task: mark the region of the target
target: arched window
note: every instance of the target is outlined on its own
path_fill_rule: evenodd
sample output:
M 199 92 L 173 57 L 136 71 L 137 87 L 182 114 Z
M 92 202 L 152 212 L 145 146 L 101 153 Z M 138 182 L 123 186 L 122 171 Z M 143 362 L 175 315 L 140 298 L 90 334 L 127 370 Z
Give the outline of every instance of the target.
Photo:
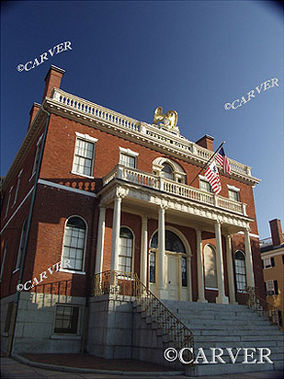
M 86 224 L 80 217 L 74 216 L 68 219 L 65 226 L 63 248 L 61 264 L 61 267 L 65 269 L 69 269 L 77 271 L 82 271 L 83 267 L 85 248 L 86 228 Z
M 127 228 L 123 226 L 120 230 L 120 250 L 118 264 L 118 268 L 120 271 L 127 272 L 132 272 L 132 268 L 133 246 L 133 235 L 131 231 Z
M 213 289 L 218 288 L 217 280 L 216 259 L 216 254 L 214 249 L 210 245 L 206 245 L 204 248 L 204 267 L 205 285 L 207 288 L 211 288 Z
M 167 163 L 162 163 L 163 169 L 162 167 L 161 175 L 162 177 L 172 180 L 174 180 L 173 168 Z
M 17 258 L 15 270 L 16 269 L 20 268 L 22 258 L 24 247 L 26 235 L 27 223 L 27 219 L 25 219 L 25 220 L 22 227 L 20 240 L 19 245 Z
M 247 284 L 246 272 L 245 257 L 244 253 L 241 251 L 236 251 L 235 254 L 235 271 L 236 281 L 237 291 L 242 292 L 246 290 Z
M 166 230 L 165 237 L 165 250 L 173 252 L 177 252 L 186 254 L 186 250 L 183 243 L 179 237 L 173 232 L 169 230 Z M 151 248 L 158 248 L 158 232 L 156 232 L 153 237 L 151 243 Z

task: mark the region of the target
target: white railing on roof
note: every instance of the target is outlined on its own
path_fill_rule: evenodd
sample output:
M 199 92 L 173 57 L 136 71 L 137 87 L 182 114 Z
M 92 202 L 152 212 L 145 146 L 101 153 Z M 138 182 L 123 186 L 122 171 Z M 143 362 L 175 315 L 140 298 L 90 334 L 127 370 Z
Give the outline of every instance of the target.
M 143 186 L 162 191 L 163 192 L 190 200 L 213 206 L 237 213 L 246 216 L 246 204 L 239 202 L 217 195 L 180 183 L 178 183 L 168 179 L 159 177 L 139 170 L 123 166 L 124 165 L 117 165 L 112 171 L 103 178 L 103 186 L 107 185 L 112 180 L 116 178 L 129 182 L 136 185 Z
M 141 122 L 91 102 L 65 92 L 59 89 L 54 89 L 53 92 L 52 99 L 62 104 L 67 107 L 80 112 L 87 116 L 100 120 L 106 123 L 118 126 L 122 128 L 129 129 L 145 137 L 154 143 L 158 141 L 163 144 L 164 144 L 167 149 L 173 148 L 183 152 L 190 156 L 198 158 L 205 162 L 212 156 L 213 152 L 194 143 L 181 136 L 175 134 L 156 126 Z M 233 172 L 238 173 L 242 175 L 251 176 L 251 168 L 236 161 L 229 159 Z

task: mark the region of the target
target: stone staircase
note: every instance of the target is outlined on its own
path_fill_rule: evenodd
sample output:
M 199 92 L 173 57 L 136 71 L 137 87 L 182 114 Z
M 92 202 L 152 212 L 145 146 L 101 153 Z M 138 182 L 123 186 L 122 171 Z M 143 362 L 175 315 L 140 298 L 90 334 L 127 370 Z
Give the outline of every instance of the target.
M 265 319 L 260 317 L 245 305 L 234 305 L 206 303 L 188 302 L 169 300 L 161 301 L 187 326 L 190 328 L 194 336 L 194 351 L 196 356 L 201 347 L 209 363 L 203 364 L 206 361 L 199 356 L 198 364 L 191 365 L 184 365 L 187 375 L 193 376 L 226 374 L 229 373 L 241 373 L 257 371 L 275 370 L 279 370 L 283 369 L 284 351 L 284 342 L 283 333 L 275 326 Z M 209 348 L 220 348 L 224 351 L 221 357 L 226 363 L 222 363 L 215 359 L 216 363 L 212 363 L 212 350 Z M 253 357 L 248 356 L 246 361 L 250 362 L 256 359 L 255 363 L 242 363 L 245 359 L 245 353 L 243 348 L 256 348 Z M 229 352 L 226 348 L 232 348 L 232 352 L 235 357 L 236 349 L 241 348 L 234 364 L 232 363 Z M 260 358 L 260 348 L 270 348 L 271 354 L 267 350 L 263 350 L 263 354 L 267 356 L 274 364 L 269 363 L 266 358 Z M 253 353 L 249 349 L 248 354 Z M 257 363 L 261 361 L 265 363 Z

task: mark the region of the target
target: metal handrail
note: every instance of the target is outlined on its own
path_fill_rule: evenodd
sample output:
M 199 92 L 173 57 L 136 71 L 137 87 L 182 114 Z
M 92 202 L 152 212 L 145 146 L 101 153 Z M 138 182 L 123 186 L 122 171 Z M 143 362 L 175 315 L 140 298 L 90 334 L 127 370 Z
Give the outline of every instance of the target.
M 248 307 L 259 314 L 267 319 L 273 324 L 277 325 L 279 329 L 281 326 L 279 312 L 281 312 L 279 308 L 268 302 L 258 294 L 256 292 L 256 287 L 247 287 L 247 291 L 248 297 L 247 303 Z
M 93 295 L 98 296 L 106 294 L 133 296 L 137 304 L 146 315 L 146 317 L 151 319 L 151 322 L 155 322 L 162 331 L 162 334 L 169 337 L 169 341 L 172 347 L 179 349 L 186 347 L 193 348 L 194 340 L 192 331 L 180 320 L 162 303 L 160 299 L 156 296 L 141 282 L 136 273 L 109 270 L 94 275 Z

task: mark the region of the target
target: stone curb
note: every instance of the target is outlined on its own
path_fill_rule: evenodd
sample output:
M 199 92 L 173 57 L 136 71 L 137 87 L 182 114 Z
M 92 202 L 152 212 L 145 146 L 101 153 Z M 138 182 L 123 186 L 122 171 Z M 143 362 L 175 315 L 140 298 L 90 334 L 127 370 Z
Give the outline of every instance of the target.
M 184 376 L 184 371 L 170 371 L 160 372 L 156 371 L 152 372 L 130 371 L 108 370 L 96 369 L 80 368 L 65 366 L 57 365 L 53 365 L 45 363 L 37 362 L 32 361 L 17 354 L 13 354 L 13 358 L 18 361 L 24 364 L 35 367 L 56 371 L 70 372 L 81 373 L 106 374 L 112 375 L 139 376 L 158 376 L 156 377 L 163 376 L 178 376 L 176 375 Z

